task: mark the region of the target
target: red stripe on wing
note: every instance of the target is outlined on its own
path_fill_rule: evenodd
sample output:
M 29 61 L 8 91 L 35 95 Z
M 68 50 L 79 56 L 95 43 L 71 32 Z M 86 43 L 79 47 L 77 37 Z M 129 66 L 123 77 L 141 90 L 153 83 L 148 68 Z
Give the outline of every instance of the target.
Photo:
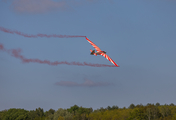
M 103 56 L 104 56 L 104 57 L 114 64 L 115 66 L 119 67 L 107 54 L 103 53 L 99 54 Z
M 102 50 L 100 48 L 87 38 L 86 38 L 89 43 L 95 48 L 97 52 L 100 52 Z

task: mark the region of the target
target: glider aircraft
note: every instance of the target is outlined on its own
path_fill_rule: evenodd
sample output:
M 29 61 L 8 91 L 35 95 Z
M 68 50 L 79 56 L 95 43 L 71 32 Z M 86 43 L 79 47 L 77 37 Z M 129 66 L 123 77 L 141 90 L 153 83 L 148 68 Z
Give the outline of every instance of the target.
M 89 54 L 97 56 L 98 55 L 102 55 L 103 56 L 111 62 L 116 66 L 119 67 L 106 53 L 107 52 L 103 51 L 96 45 L 86 37 L 86 39 L 96 50 L 98 52 L 95 52 L 95 50 L 91 50 L 90 48 L 91 53 Z

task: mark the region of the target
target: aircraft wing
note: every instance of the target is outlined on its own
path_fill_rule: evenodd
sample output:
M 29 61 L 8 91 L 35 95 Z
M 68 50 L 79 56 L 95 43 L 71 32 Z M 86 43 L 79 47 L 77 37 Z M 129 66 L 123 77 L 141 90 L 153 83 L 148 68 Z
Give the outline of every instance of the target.
M 104 57 L 114 64 L 115 66 L 119 67 L 107 54 L 103 53 L 99 54 L 103 56 L 104 56 Z
M 91 41 L 86 37 L 87 41 L 95 48 L 98 53 L 99 51 L 100 53 L 101 49 Z

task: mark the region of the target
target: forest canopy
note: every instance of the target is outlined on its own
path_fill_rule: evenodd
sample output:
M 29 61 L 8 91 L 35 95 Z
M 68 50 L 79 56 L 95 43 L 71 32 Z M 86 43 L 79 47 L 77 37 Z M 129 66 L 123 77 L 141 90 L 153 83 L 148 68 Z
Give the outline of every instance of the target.
M 6 110 L 4 110 L 0 111 L 0 120 L 176 120 L 176 106 L 172 103 L 168 105 L 167 104 L 163 105 L 158 104 L 160 103 L 152 104 L 148 103 L 147 105 L 138 104 L 138 105 L 131 104 L 127 109 L 126 107 L 120 108 L 116 105 L 112 106 L 108 106 L 105 108 L 102 107 L 98 109 L 94 110 L 91 108 L 85 108 L 81 106 L 74 105 L 67 109 L 60 108 L 57 110 L 51 109 L 47 111 L 43 112 L 45 111 L 40 107 L 33 110 L 28 111 L 28 110 L 17 108 L 13 108 Z

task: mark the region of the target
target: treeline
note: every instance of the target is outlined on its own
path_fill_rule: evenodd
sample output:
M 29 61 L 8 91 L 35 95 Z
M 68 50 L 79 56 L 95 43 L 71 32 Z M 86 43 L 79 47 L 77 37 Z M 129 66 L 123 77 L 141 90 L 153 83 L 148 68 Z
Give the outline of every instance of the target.
M 113 107 L 108 106 L 107 108 L 102 108 L 95 110 L 91 109 L 93 108 L 88 108 L 80 107 L 76 105 L 73 106 L 68 109 L 64 109 L 60 108 L 56 111 L 52 109 L 49 110 L 45 112 L 42 108 L 38 108 L 34 110 L 28 111 L 28 110 L 12 108 L 8 110 L 6 110 L 0 111 L 0 120 L 176 120 L 176 106 L 172 102 L 170 105 L 164 104 L 166 105 L 161 105 L 158 103 L 154 104 L 149 104 L 145 105 L 145 106 L 141 104 L 137 105 L 132 104 L 127 108 L 120 108 L 117 106 L 111 106 Z

